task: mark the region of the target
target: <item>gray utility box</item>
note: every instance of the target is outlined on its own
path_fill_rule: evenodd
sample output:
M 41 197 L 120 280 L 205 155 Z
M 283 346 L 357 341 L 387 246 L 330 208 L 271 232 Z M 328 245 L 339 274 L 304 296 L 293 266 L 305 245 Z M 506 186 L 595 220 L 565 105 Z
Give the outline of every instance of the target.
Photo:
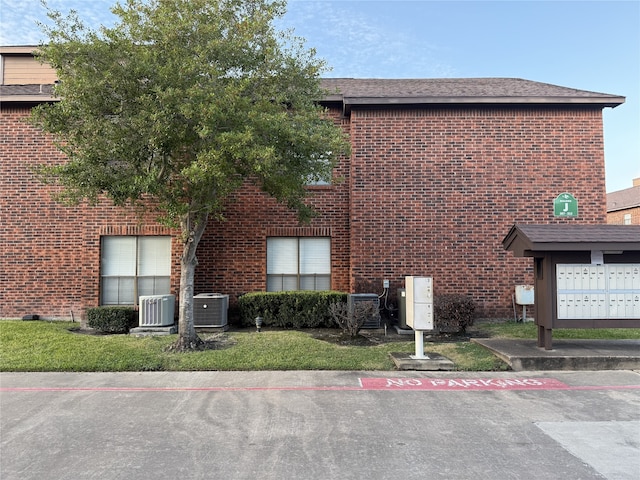
M 376 313 L 370 318 L 366 320 L 362 328 L 367 329 L 380 328 L 381 320 L 379 312 L 379 298 L 377 294 L 367 294 L 364 293 L 360 294 L 349 294 L 347 298 L 348 313 L 353 314 L 356 303 L 369 302 L 374 305 Z
M 397 289 L 398 311 L 398 327 L 402 329 L 409 329 L 406 323 L 406 289 L 402 288 Z
M 218 293 L 203 293 L 194 296 L 194 327 L 225 327 L 227 324 L 227 315 L 229 299 L 229 295 L 225 295 Z

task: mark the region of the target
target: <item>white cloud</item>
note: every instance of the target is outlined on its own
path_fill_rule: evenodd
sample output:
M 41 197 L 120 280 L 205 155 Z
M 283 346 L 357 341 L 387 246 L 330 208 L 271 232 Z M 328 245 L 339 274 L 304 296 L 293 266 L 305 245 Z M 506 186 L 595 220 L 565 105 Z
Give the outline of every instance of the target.
M 305 1 L 289 3 L 289 10 L 284 20 L 286 25 L 295 28 L 296 33 L 306 39 L 308 47 L 316 47 L 319 57 L 324 58 L 334 70 L 328 75 L 339 77 L 405 77 L 447 77 L 455 74 L 455 69 L 438 57 L 440 48 L 425 41 L 422 34 L 412 36 L 410 29 L 403 31 L 388 25 L 383 17 L 376 15 L 375 4 L 365 2 Z
M 50 24 L 46 11 L 39 0 L 0 0 L 0 45 L 34 45 L 46 40 L 45 35 L 38 24 Z M 47 3 L 50 9 L 59 11 L 64 15 L 68 14 L 70 10 L 75 10 L 84 24 L 92 29 L 96 29 L 101 25 L 113 25 L 114 18 L 109 9 L 115 4 L 115 0 L 48 0 Z

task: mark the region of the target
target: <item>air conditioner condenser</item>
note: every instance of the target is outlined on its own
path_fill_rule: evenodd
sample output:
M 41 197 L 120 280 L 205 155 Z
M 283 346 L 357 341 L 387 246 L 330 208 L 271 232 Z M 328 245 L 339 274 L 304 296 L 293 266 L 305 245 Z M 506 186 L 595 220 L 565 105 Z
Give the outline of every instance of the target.
M 217 293 L 203 293 L 194 296 L 194 327 L 225 327 L 227 324 L 227 315 L 229 299 L 229 295 Z
M 175 300 L 175 295 L 154 295 L 150 296 L 139 296 L 139 327 L 154 327 L 169 326 L 174 324 Z

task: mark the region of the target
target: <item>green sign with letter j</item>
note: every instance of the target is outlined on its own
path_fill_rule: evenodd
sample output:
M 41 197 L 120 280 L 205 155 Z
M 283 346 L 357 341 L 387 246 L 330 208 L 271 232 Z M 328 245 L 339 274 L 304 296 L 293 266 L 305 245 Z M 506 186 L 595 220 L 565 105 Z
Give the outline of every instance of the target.
M 556 197 L 554 201 L 554 217 L 578 217 L 578 204 L 576 199 L 570 193 L 564 192 Z

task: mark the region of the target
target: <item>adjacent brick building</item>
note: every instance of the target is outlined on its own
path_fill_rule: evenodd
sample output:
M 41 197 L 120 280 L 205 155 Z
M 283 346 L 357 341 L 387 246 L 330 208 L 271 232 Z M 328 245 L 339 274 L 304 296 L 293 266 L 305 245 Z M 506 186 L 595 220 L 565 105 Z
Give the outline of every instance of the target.
M 384 280 L 390 280 L 390 302 L 406 275 L 433 276 L 435 292 L 468 294 L 476 301 L 480 317 L 508 317 L 513 314 L 512 297 L 514 285 L 532 283 L 531 261 L 512 257 L 500 243 L 514 223 L 558 223 L 605 224 L 606 210 L 602 108 L 619 106 L 625 98 L 518 79 L 482 79 L 419 79 L 413 80 L 325 79 L 325 87 L 332 93 L 321 101 L 350 136 L 353 154 L 338 165 L 331 185 L 309 185 L 319 216 L 307 225 L 298 225 L 295 214 L 248 184 L 229 200 L 224 223 L 212 220 L 199 247 L 195 293 L 216 292 L 230 294 L 232 303 L 243 292 L 296 288 L 327 288 L 358 293 L 382 293 Z M 171 231 L 153 222 L 153 214 L 145 216 L 108 205 L 67 207 L 52 201 L 53 187 L 41 184 L 32 174 L 32 165 L 65 161 L 47 137 L 24 122 L 34 104 L 51 100 L 49 83 L 44 76 L 21 83 L 7 79 L 12 57 L 28 56 L 30 49 L 0 48 L 5 64 L 1 94 L 0 149 L 1 200 L 0 317 L 18 317 L 32 313 L 47 317 L 80 317 L 89 306 L 128 302 L 127 286 L 134 282 L 134 292 L 177 292 L 179 277 L 179 247 Z M 570 192 L 579 202 L 578 218 L 554 218 L 553 200 L 562 192 Z M 130 256 L 138 262 L 131 273 L 117 262 Z M 154 264 L 157 251 L 167 259 Z
M 633 179 L 633 186 L 629 188 L 617 191 L 611 192 L 607 194 L 607 223 L 611 224 L 628 225 L 640 225 L 640 178 Z

